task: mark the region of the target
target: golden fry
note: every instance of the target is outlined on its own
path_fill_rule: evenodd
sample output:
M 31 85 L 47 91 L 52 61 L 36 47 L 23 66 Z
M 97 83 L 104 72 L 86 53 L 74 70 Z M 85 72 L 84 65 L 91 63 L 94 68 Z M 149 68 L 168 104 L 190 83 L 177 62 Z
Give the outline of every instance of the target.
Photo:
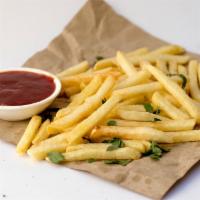
M 128 77 L 132 77 L 132 76 L 136 75 L 137 71 L 136 69 L 131 62 L 130 62 L 128 57 L 126 57 L 126 55 L 122 52 L 118 51 L 116 57 L 117 62 L 124 72 Z
M 114 119 L 109 119 L 105 122 L 105 126 L 106 125 L 108 121 L 115 121 L 115 122 L 117 126 L 128 127 L 149 127 L 154 128 L 160 130 L 169 132 L 170 131 L 181 131 L 192 130 L 194 127 L 196 123 L 195 119 L 179 120 L 168 120 L 166 124 L 166 121 L 147 122 L 130 121 L 126 120 Z
M 200 101 L 200 92 L 198 80 L 198 62 L 196 60 L 192 60 L 192 62 L 191 60 L 188 67 L 188 71 L 189 83 L 190 93 L 192 97 L 193 98 L 198 101 Z
M 84 72 L 89 69 L 89 65 L 87 61 L 84 61 L 80 63 L 67 69 L 63 71 L 56 75 L 60 78 L 65 77 L 65 76 L 69 76 L 79 74 L 83 72 Z
M 49 136 L 49 132 L 48 134 L 47 128 L 50 123 L 50 121 L 48 118 L 46 121 L 42 123 L 41 127 L 40 127 L 38 132 L 34 138 L 32 142 L 33 144 L 37 144 L 43 140 L 47 139 Z
M 41 124 L 42 120 L 43 119 L 39 116 L 33 116 L 29 122 L 29 123 L 25 131 L 17 145 L 16 149 L 17 153 L 22 155 L 26 153 L 26 152 L 30 146 L 32 142 L 33 139 L 37 133 L 38 130 Z
M 65 161 L 69 162 L 70 161 L 78 161 L 92 159 L 100 160 L 111 159 L 134 159 L 132 160 L 138 159 L 141 157 L 141 153 L 135 149 L 128 147 L 121 148 L 111 151 L 107 151 L 107 147 L 105 148 L 87 148 L 69 152 L 67 152 L 63 154 L 65 159 Z
M 141 71 L 137 73 L 137 76 L 132 76 L 120 82 L 116 85 L 115 89 L 120 89 L 128 87 L 137 85 L 141 83 L 143 83 L 148 80 L 151 76 L 150 73 L 149 73 L 146 71 Z

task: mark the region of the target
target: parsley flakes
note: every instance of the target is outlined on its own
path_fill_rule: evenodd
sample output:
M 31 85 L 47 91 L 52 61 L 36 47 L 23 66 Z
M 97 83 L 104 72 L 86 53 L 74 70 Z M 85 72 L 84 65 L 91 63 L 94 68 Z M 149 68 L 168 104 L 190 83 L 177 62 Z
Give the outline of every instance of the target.
M 50 152 L 49 154 L 48 152 L 48 157 L 51 162 L 55 164 L 59 164 L 60 162 L 64 161 L 64 156 L 59 152 Z

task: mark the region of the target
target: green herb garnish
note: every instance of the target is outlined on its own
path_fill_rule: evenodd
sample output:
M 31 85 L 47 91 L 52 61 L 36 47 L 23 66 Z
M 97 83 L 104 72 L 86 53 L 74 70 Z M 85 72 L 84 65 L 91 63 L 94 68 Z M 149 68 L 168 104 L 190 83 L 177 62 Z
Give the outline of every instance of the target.
M 113 120 L 109 120 L 107 123 L 108 126 L 117 126 L 117 122 Z
M 118 164 L 124 166 L 125 166 L 131 162 L 133 161 L 130 159 L 121 160 L 117 160 L 111 159 L 113 160 L 104 160 L 104 163 L 107 164 Z
M 49 154 L 48 152 L 48 157 L 51 162 L 57 164 L 58 164 L 63 161 L 64 161 L 64 156 L 59 152 L 50 152 Z
M 108 146 L 107 151 L 109 151 L 116 150 L 116 149 L 125 147 L 125 143 L 120 139 L 118 138 L 114 138 L 110 140 L 104 140 L 103 143 L 109 143 L 112 145 Z
M 104 98 L 102 100 L 102 104 L 104 104 L 107 100 L 108 99 Z
M 182 88 L 184 89 L 187 83 L 187 78 L 182 74 L 166 74 L 169 76 L 179 76 L 182 80 Z
M 104 57 L 102 56 L 96 56 L 96 60 L 98 61 L 104 59 Z
M 92 158 L 87 160 L 89 164 L 90 163 L 96 162 L 96 159 Z
M 142 155 L 146 156 L 150 156 L 152 159 L 156 160 L 159 160 L 162 156 L 163 153 L 169 152 L 169 149 L 164 148 L 157 144 L 156 142 L 152 141 L 151 143 L 150 150 Z
M 146 111 L 146 112 L 153 113 L 153 108 L 151 104 L 150 103 L 146 103 L 145 102 L 144 107 Z

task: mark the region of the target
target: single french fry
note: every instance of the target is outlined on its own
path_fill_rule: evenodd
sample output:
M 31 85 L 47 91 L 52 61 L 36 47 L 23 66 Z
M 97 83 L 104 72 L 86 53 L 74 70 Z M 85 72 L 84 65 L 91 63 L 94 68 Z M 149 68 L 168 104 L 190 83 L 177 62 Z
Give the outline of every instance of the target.
M 80 87 L 75 86 L 71 86 L 67 88 L 64 88 L 65 95 L 68 97 L 69 97 L 76 94 L 80 92 Z
M 165 91 L 160 91 L 160 94 L 175 106 L 178 107 L 180 107 L 180 103 L 175 99 L 177 98 L 175 98 L 167 92 Z
M 131 62 L 130 62 L 128 57 L 122 52 L 118 51 L 116 57 L 117 62 L 120 66 L 124 72 L 128 77 L 131 77 L 137 74 L 137 70 L 136 69 Z
M 63 155 L 65 159 L 65 161 L 69 162 L 70 161 L 78 161 L 92 159 L 100 160 L 111 159 L 134 159 L 132 160 L 138 159 L 141 157 L 141 153 L 135 149 L 133 148 L 127 147 L 121 148 L 111 151 L 107 151 L 107 147 L 105 148 L 87 148 L 69 152 L 64 153 Z
M 189 142 L 200 141 L 200 130 L 178 131 L 180 132 L 165 132 L 161 131 L 148 127 L 129 127 L 109 126 L 98 126 L 97 128 L 93 129 L 93 130 L 90 135 L 90 139 L 94 141 L 100 141 L 104 138 L 111 138 L 116 137 L 121 139 L 136 140 L 141 140 L 154 141 L 160 143 L 174 143 Z
M 176 54 L 174 55 L 179 54 L 184 54 L 185 52 L 184 48 L 180 47 L 182 46 L 174 45 L 166 45 L 168 46 L 164 46 L 157 49 L 151 52 L 153 54 Z
M 93 141 L 100 141 L 105 138 L 107 138 L 106 139 L 115 137 L 118 138 L 126 140 L 142 140 L 153 141 L 161 143 L 171 143 L 173 142 L 172 138 L 167 135 L 167 132 L 165 133 L 159 130 L 154 129 L 149 127 L 128 127 L 110 126 L 99 126 L 92 130 L 92 131 L 90 135 L 90 139 Z
M 170 131 L 181 131 L 192 130 L 194 127 L 196 123 L 196 121 L 195 119 L 179 120 L 168 120 L 166 124 L 166 121 L 147 122 L 142 122 L 132 121 L 116 119 L 109 119 L 104 123 L 105 125 L 109 122 L 107 121 L 115 121 L 115 122 L 117 126 L 128 127 L 149 127 L 169 132 Z
M 193 98 L 198 101 L 200 101 L 200 91 L 198 81 L 198 62 L 196 60 L 192 60 L 191 62 L 190 60 L 188 67 L 188 71 L 189 83 L 190 93 L 192 97 Z
M 102 79 L 101 77 L 97 75 L 92 80 L 81 92 L 74 97 L 71 103 L 65 108 L 59 110 L 56 115 L 56 119 L 60 118 L 66 115 L 67 115 L 77 108 L 77 106 L 81 105 L 85 100 L 86 99 L 90 96 L 94 94 L 98 89 L 102 83 Z
M 145 99 L 144 95 L 140 95 L 127 99 L 123 100 L 125 101 L 120 102 L 120 105 L 130 105 L 134 104 L 143 103 Z
M 172 74 L 177 74 L 178 70 L 177 69 L 177 63 L 174 61 L 170 61 L 169 64 L 169 73 Z
M 75 143 L 79 142 L 82 137 L 86 134 L 104 118 L 113 108 L 114 107 L 121 101 L 121 97 L 116 95 L 114 95 L 103 104 L 95 111 L 88 117 L 77 125 L 69 134 L 68 139 L 67 138 L 69 145 L 77 144 Z
M 147 151 L 148 151 L 150 146 L 148 141 L 129 140 L 123 140 L 124 143 L 126 147 L 134 148 L 135 149 L 142 153 L 143 153 Z M 84 144 L 80 144 L 78 145 L 67 146 L 66 151 L 67 152 L 74 151 L 82 149 L 88 148 L 92 149 L 91 148 L 97 149 L 98 148 L 102 149 L 103 148 L 107 148 L 112 144 L 106 143 L 88 143 Z
M 155 92 L 152 97 L 152 102 L 158 107 L 162 110 L 171 118 L 176 120 L 181 119 L 187 119 L 191 118 L 187 114 L 176 107 L 169 101 L 158 92 Z
M 60 143 L 56 143 L 48 144 L 50 143 L 45 143 L 42 145 L 39 144 L 37 145 L 32 146 L 27 152 L 30 157 L 36 160 L 41 160 L 45 159 L 45 158 L 49 152 L 65 152 L 65 151 L 67 144 L 66 142 L 58 142 Z
M 122 119 L 128 120 L 141 121 L 149 121 L 153 122 L 156 119 L 163 120 L 167 121 L 165 120 L 169 120 L 171 119 L 158 115 L 147 112 L 140 112 L 131 110 L 131 111 L 120 109 L 118 109 L 117 113 L 117 117 L 118 116 Z
M 147 61 L 151 63 L 156 63 L 157 60 L 163 60 L 167 62 L 172 61 L 176 62 L 178 64 L 184 64 L 188 62 L 189 60 L 189 56 L 185 55 L 178 55 L 162 54 L 154 54 L 156 53 L 152 54 L 153 53 L 139 56 L 135 56 L 129 57 L 130 61 L 133 65 L 138 65 L 140 62 Z
M 149 73 L 146 71 L 141 71 L 139 72 L 138 72 L 136 76 L 132 76 L 120 82 L 116 85 L 115 89 L 120 89 L 128 87 L 137 85 L 141 83 L 143 83 L 148 80 L 151 76 L 150 73 Z
M 127 53 L 126 56 L 131 57 L 129 56 L 142 55 L 149 53 L 149 52 L 148 48 L 144 47 L 142 48 L 140 48 L 133 51 Z
M 118 66 L 116 60 L 116 58 L 114 57 L 110 58 L 103 59 L 101 60 L 96 62 L 94 68 L 94 70 L 98 70 L 106 67 L 116 67 Z M 137 49 L 134 51 L 128 53 L 125 55 L 129 57 L 132 56 L 139 55 L 143 55 L 147 53 L 148 53 L 148 49 L 146 48 L 140 48 L 138 49 Z
M 153 83 L 148 83 L 134 86 L 122 89 L 116 90 L 112 93 L 120 95 L 124 98 L 122 99 L 124 99 L 132 97 L 143 94 L 151 93 L 158 90 L 162 89 L 162 85 L 158 82 L 151 82 Z
M 66 76 L 64 77 L 69 76 L 79 74 L 83 72 L 84 72 L 89 69 L 89 65 L 87 61 L 84 61 L 80 63 L 65 70 L 57 74 L 58 77 L 60 78 Z
M 60 132 L 65 131 L 65 129 L 77 123 L 81 120 L 88 116 L 96 109 L 102 104 L 102 99 L 105 98 L 106 94 L 111 90 L 115 83 L 115 79 L 113 77 L 109 76 L 104 82 L 95 95 L 92 96 L 86 99 L 86 101 L 70 114 L 64 117 L 58 119 L 52 122 L 48 127 L 48 131 L 51 132 L 55 131 L 56 132 Z
M 39 116 L 33 116 L 30 121 L 25 131 L 17 145 L 16 149 L 17 153 L 21 155 L 25 154 L 28 149 L 29 148 L 31 144 L 33 139 L 37 133 L 38 130 L 41 124 L 42 120 L 43 119 Z
M 166 61 L 162 60 L 157 60 L 156 62 L 156 66 L 162 71 L 166 74 L 170 73 L 169 72 L 167 68 L 167 64 Z
M 183 89 L 174 82 L 167 76 L 161 71 L 149 64 L 145 62 L 146 63 L 143 63 L 148 71 L 161 83 L 168 92 L 172 94 L 183 107 L 187 110 L 191 117 L 195 118 L 198 121 L 196 122 L 200 122 L 200 114 L 198 106 L 194 103 L 194 102 L 186 93 Z
M 172 143 L 178 143 L 187 142 L 191 142 L 200 141 L 200 130 L 191 130 L 187 131 L 173 132 L 169 132 L 167 133 L 169 138 L 170 136 L 172 140 Z
M 138 104 L 134 105 L 122 105 L 121 104 L 120 109 L 132 111 L 146 112 L 146 109 L 145 111 L 144 105 L 141 105 Z
M 34 138 L 32 142 L 32 144 L 37 144 L 42 141 L 48 138 L 49 136 L 49 134 L 47 130 L 48 125 L 50 124 L 50 120 L 48 118 L 46 121 L 42 123 L 41 127 L 40 127 L 38 132 Z

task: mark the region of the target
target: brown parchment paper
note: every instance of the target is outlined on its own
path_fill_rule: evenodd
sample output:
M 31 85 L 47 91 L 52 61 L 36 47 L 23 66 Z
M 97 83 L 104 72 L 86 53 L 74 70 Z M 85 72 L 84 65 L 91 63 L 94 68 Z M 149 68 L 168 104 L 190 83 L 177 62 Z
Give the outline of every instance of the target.
M 156 48 L 166 43 L 148 34 L 136 26 L 117 14 L 104 2 L 100 0 L 89 0 L 72 20 L 65 28 L 62 33 L 51 42 L 48 47 L 32 56 L 24 65 L 30 67 L 41 68 L 54 73 L 61 71 L 67 67 L 78 62 L 86 59 L 92 64 L 95 60 L 95 56 L 100 55 L 106 57 L 113 56 L 117 50 L 129 51 L 141 47 Z M 154 199 L 161 199 L 177 180 L 183 177 L 186 173 L 200 158 L 200 143 L 184 143 L 176 146 L 159 161 L 154 161 L 147 157 L 133 162 L 125 167 L 119 166 L 114 166 L 106 165 L 101 162 L 96 162 L 91 164 L 84 162 L 70 163 L 65 166 L 88 172 L 118 184 L 133 191 L 137 192 Z M 14 122 L 0 121 L 0 139 L 13 144 L 16 144 L 23 133 L 28 121 Z

